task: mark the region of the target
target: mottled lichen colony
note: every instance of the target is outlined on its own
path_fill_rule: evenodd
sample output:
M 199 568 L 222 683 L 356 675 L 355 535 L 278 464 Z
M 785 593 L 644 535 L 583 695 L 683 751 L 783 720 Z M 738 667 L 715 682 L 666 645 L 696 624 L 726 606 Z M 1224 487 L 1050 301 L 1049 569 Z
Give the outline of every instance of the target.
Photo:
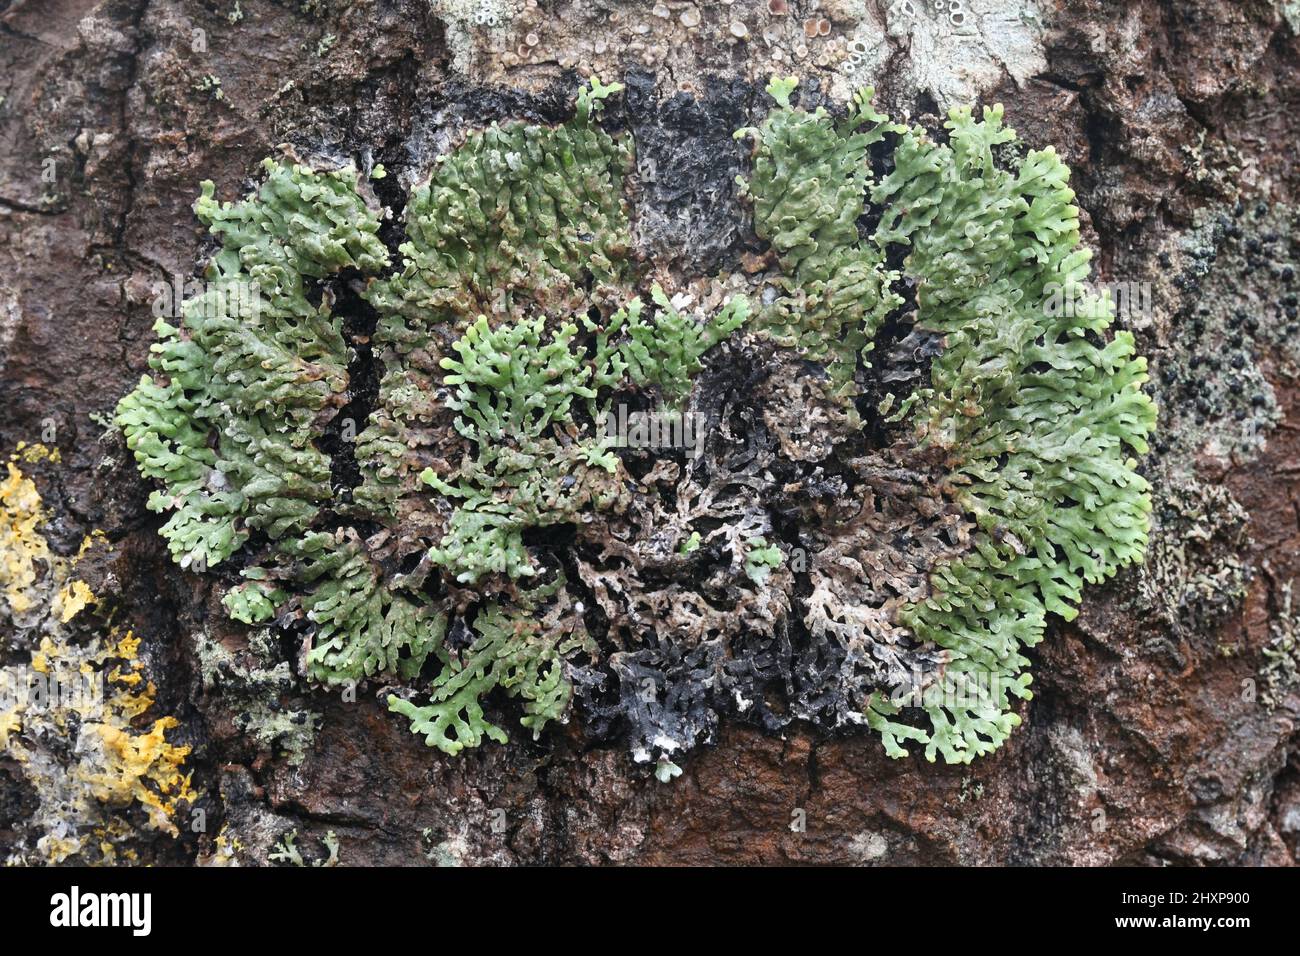
M 1026 649 L 1042 639 L 1048 613 L 1073 617 L 1085 586 L 1142 557 L 1151 502 L 1131 455 L 1143 452 L 1155 415 L 1129 333 L 1106 336 L 1113 309 L 1101 298 L 1065 315 L 1050 306 L 1052 286 L 1081 284 L 1090 271 L 1066 170 L 1051 150 L 1023 152 L 997 110 L 954 110 L 941 134 L 890 122 L 861 92 L 841 116 L 798 108 L 794 80 L 772 82 L 773 110 L 752 129 L 752 170 L 739 187 L 766 255 L 737 273 L 679 278 L 634 254 L 633 138 L 601 128 L 600 111 L 620 87 L 590 83 L 562 125 L 502 124 L 471 132 L 412 189 L 402 219 L 405 241 L 391 251 L 379 238 L 384 212 L 354 167 L 321 171 L 291 160 L 267 161 L 265 185 L 245 202 L 218 205 L 207 183 L 195 210 L 221 243 L 207 268 L 208 291 L 188 301 L 178 327 L 160 321 L 151 374 L 119 405 L 118 420 L 143 474 L 161 482 L 150 501 L 177 562 L 227 574 L 226 608 L 235 620 L 303 636 L 302 675 L 327 686 L 367 680 L 388 686 L 390 707 L 445 753 L 508 737 L 501 720 L 511 714 L 535 736 L 578 706 L 590 734 L 620 736 L 665 779 L 677 772 L 671 757 L 712 736 L 721 714 L 738 714 L 774 731 L 799 718 L 829 729 L 869 724 L 895 757 L 914 739 L 928 759 L 964 762 L 998 747 L 1018 720 L 1012 699 L 1029 697 Z M 677 425 L 644 442 L 627 432 L 652 418 Z

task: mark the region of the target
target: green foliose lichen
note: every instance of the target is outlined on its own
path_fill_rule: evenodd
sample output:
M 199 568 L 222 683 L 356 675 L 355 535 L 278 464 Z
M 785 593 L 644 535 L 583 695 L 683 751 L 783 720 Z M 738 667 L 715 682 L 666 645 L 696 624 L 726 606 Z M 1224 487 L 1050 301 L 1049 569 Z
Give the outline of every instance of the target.
M 764 309 L 758 321 L 777 341 L 826 366 L 838 396 L 857 395 L 853 378 L 858 365 L 872 348 L 872 338 L 888 314 L 904 301 L 891 287 L 900 274 L 885 267 L 884 241 L 862 241 L 857 222 L 866 214 L 871 173 L 867 151 L 890 134 L 906 131 L 872 108 L 870 89 L 857 94 L 846 118 L 836 122 L 823 110 L 810 113 L 789 107 L 794 80 L 776 81 L 768 89 L 779 104 L 760 129 L 745 129 L 736 134 L 754 136 L 756 147 L 751 178 L 741 181 L 742 193 L 752 199 L 755 231 L 771 244 L 781 266 L 780 296 Z
M 749 712 L 774 728 L 795 717 L 873 726 L 895 757 L 914 739 L 929 757 L 962 763 L 998 747 L 1018 721 L 1011 698 L 1029 698 L 1026 649 L 1042 639 L 1048 613 L 1074 617 L 1084 588 L 1142 556 L 1151 501 L 1134 464 L 1156 419 L 1130 333 L 1107 334 L 1113 312 L 1104 298 L 1064 315 L 1051 307 L 1053 286 L 1079 285 L 1089 273 L 1066 169 L 1050 149 L 1019 154 L 998 109 L 952 111 L 943 138 L 889 121 L 860 93 L 842 118 L 793 106 L 794 80 L 770 86 L 777 107 L 741 134 L 754 140 L 752 174 L 740 184 L 774 263 L 767 275 L 715 277 L 674 296 L 635 254 L 628 184 L 633 142 L 600 126 L 602 104 L 620 89 L 594 81 L 580 92 L 572 120 L 553 126 L 509 122 L 471 133 L 411 189 L 395 265 L 378 237 L 381 213 L 353 167 L 328 172 L 270 159 L 257 197 L 220 206 L 207 183 L 195 210 L 222 243 L 177 327 L 160 320 L 150 375 L 119 405 L 118 418 L 143 474 L 162 483 L 149 507 L 171 515 L 161 530 L 182 566 L 235 564 L 244 579 L 223 600 L 231 616 L 244 623 L 306 629 L 305 676 L 328 685 L 375 678 L 407 685 L 388 699 L 429 744 L 449 753 L 507 736 L 493 713 L 511 698 L 534 736 L 582 700 L 597 727 L 625 727 L 637 757 L 675 768 L 668 755 L 709 735 L 721 711 Z M 630 446 L 610 430 L 627 406 L 661 408 L 708 431 L 697 448 Z M 745 444 L 747 389 L 800 388 L 809 408 L 762 407 L 776 441 Z M 786 562 L 789 538 L 822 542 L 822 555 Z M 783 712 L 752 706 L 780 686 L 792 697 Z M 906 330 L 918 359 L 892 369 Z M 377 384 L 369 393 L 357 375 L 369 363 Z M 820 503 L 838 486 L 851 507 Z M 789 530 L 792 513 L 816 527 Z M 821 429 L 813 445 L 791 437 Z
M 370 272 L 387 264 L 387 252 L 377 238 L 378 218 L 358 195 L 355 169 L 318 173 L 296 164 L 266 160 L 267 178 L 256 197 L 234 204 L 214 201 L 214 184 L 206 182 L 194 210 L 222 245 L 206 267 L 206 291 L 186 301 L 179 328 L 159 318 L 149 366 L 155 371 L 119 404 L 116 419 L 143 475 L 164 483 L 149 499 L 150 509 L 171 515 L 162 530 L 174 559 L 182 566 L 210 567 L 225 561 L 257 531 L 274 541 L 304 532 L 331 496 L 329 458 L 315 445 L 321 423 L 343 404 L 348 383 L 346 342 L 327 302 L 314 305 L 308 297 L 310 283 L 350 268 Z
M 817 268 L 808 281 L 818 289 L 850 270 L 878 270 L 890 245 L 907 249 L 902 272 L 916 282 L 916 326 L 943 335 L 944 349 L 932 363 L 931 385 L 907 416 L 918 443 L 942 450 L 947 467 L 945 490 L 975 521 L 971 544 L 963 556 L 932 569 L 930 596 L 902 607 L 898 620 L 918 639 L 945 651 L 944 677 L 956 703 L 926 705 L 930 730 L 894 722 L 897 706 L 878 694 L 867 704 L 867 717 L 893 755 L 902 755 L 901 738 L 922 741 L 927 755 L 959 763 L 997 748 L 1019 721 L 1008 698 L 1029 696 L 1028 661 L 1021 651 L 1041 641 L 1048 611 L 1072 620 L 1086 584 L 1100 582 L 1143 554 L 1148 532 L 1149 490 L 1130 454 L 1145 452 L 1156 409 L 1142 390 L 1147 368 L 1127 331 L 1102 339 L 1114 313 L 1105 299 L 1062 315 L 1047 307 L 1052 287 L 1079 288 L 1088 277 L 1090 252 L 1080 247 L 1078 216 L 1066 169 L 1050 147 L 1000 164 L 994 151 L 1016 140 L 996 106 L 976 120 L 968 108 L 950 111 L 944 143 L 918 128 L 890 126 L 859 97 L 847 120 L 833 125 L 822 110 L 811 113 L 784 107 L 760 129 L 752 191 L 760 233 L 765 222 L 777 251 L 796 257 L 786 269 Z M 895 303 L 878 271 L 853 289 L 854 326 L 872 331 Z M 862 152 L 887 132 L 897 135 L 891 171 L 874 183 Z M 864 192 L 882 212 L 873 236 L 861 241 L 856 228 Z M 790 185 L 808 161 L 809 143 L 821 159 L 820 174 Z M 987 693 L 965 694 L 968 676 L 992 677 Z M 853 154 L 851 179 L 829 167 L 846 152 Z M 779 101 L 789 90 L 773 86 Z

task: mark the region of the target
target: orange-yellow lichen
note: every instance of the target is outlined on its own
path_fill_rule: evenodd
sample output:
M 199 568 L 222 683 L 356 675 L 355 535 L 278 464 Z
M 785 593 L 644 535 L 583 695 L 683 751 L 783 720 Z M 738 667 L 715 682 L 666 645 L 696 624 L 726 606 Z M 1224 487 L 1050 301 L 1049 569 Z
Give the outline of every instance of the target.
M 128 727 L 104 723 L 94 728 L 101 738 L 106 758 L 102 770 L 87 771 L 83 777 L 98 800 L 111 806 L 126 806 L 135 801 L 149 809 L 152 826 L 174 834 L 178 831 L 171 819 L 180 801 L 194 802 L 196 795 L 190 786 L 191 776 L 182 774 L 181 769 L 191 748 L 166 742 L 165 732 L 179 724 L 173 716 L 156 719 L 148 733 L 135 733 Z
M 154 708 L 156 691 L 139 657 L 140 639 L 129 629 L 72 641 L 62 628 L 96 599 L 88 584 L 72 575 L 80 559 L 104 538 L 99 531 L 87 536 L 77 556 L 68 560 L 52 554 L 41 531 L 46 516 L 37 487 L 23 475 L 16 462 L 58 461 L 57 453 L 29 445 L 10 458 L 0 489 L 0 608 L 17 626 L 11 631 L 40 637 L 26 664 L 0 668 L 0 685 L 14 694 L 0 701 L 0 751 L 19 766 L 40 800 L 8 862 L 28 862 L 29 849 L 46 862 L 112 863 L 139 859 L 134 849 L 120 845 L 138 835 L 127 809 L 139 805 L 146 813 L 145 827 L 177 835 L 174 817 L 181 803 L 197 799 L 184 766 L 192 748 L 167 741 L 167 733 L 179 725 L 174 716 L 160 716 L 137 727 L 138 719 Z
M 215 849 L 211 856 L 205 861 L 201 861 L 202 865 L 218 867 L 236 867 L 240 866 L 237 853 L 245 849 L 244 844 L 236 837 L 228 835 L 229 825 L 225 823 L 215 839 Z
M 59 589 L 54 602 L 54 610 L 61 623 L 67 623 L 82 610 L 87 606 L 97 600 L 90 587 L 80 580 L 73 580 Z
M 32 670 L 42 674 L 48 674 L 50 670 L 50 656 L 57 651 L 49 637 L 45 637 L 41 639 L 40 649 L 31 653 L 31 666 Z
M 41 497 L 34 483 L 26 479 L 12 461 L 6 464 L 7 476 L 0 484 L 0 590 L 11 614 L 15 616 L 26 615 L 39 600 L 37 585 L 42 569 L 51 565 L 51 555 L 45 539 L 38 530 L 44 519 Z

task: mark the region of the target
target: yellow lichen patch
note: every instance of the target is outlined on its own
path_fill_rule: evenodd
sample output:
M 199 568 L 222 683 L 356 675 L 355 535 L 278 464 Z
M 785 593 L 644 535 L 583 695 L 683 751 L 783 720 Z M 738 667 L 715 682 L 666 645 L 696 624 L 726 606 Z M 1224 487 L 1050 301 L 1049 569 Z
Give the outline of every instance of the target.
M 46 598 L 43 592 L 56 591 L 51 611 L 64 624 L 97 599 L 85 581 L 71 579 L 71 570 L 90 548 L 106 540 L 102 531 L 96 530 L 85 536 L 76 558 L 69 560 L 53 555 L 40 529 L 47 518 L 37 486 L 18 468 L 18 463 L 59 462 L 59 452 L 38 444 L 29 446 L 21 444 L 6 464 L 7 475 L 0 483 L 0 597 L 0 611 L 7 610 L 12 617 L 25 623 L 28 615 L 40 609 Z
M 55 597 L 54 608 L 55 612 L 62 623 L 67 623 L 90 603 L 96 602 L 96 598 L 89 586 L 79 580 L 73 580 L 60 589 Z
M 196 794 L 190 789 L 190 777 L 179 772 L 191 748 L 167 743 L 165 732 L 177 726 L 175 717 L 158 718 L 147 733 L 133 733 L 130 729 L 105 723 L 96 728 L 102 741 L 104 754 L 103 769 L 85 773 L 84 778 L 98 801 L 113 806 L 126 806 L 135 800 L 149 809 L 151 826 L 174 834 L 178 831 L 170 819 L 179 801 L 194 801 Z
M 179 725 L 174 716 L 144 716 L 155 707 L 156 690 L 139 655 L 141 641 L 130 629 L 71 639 L 63 626 L 97 599 L 87 583 L 73 576 L 79 559 L 105 538 L 99 531 L 87 536 L 76 558 L 67 559 L 51 554 L 41 530 L 46 516 L 37 488 L 14 463 L 59 460 L 41 446 L 23 447 L 7 464 L 7 476 L 0 484 L 0 616 L 11 618 L 17 628 L 0 630 L 0 642 L 10 633 L 27 633 L 31 648 L 28 662 L 0 668 L 0 689 L 14 692 L 0 699 L 0 754 L 14 760 L 37 795 L 39 806 L 18 829 L 7 863 L 49 862 L 116 863 L 140 858 L 130 843 L 139 837 L 141 826 L 178 835 L 173 818 L 182 802 L 193 802 L 197 797 L 183 768 L 192 748 L 167 741 L 167 734 Z M 130 811 L 133 807 L 143 808 L 145 820 Z
M 146 827 L 178 835 L 173 818 L 181 802 L 194 802 L 197 796 L 183 768 L 192 748 L 167 741 L 167 734 L 179 725 L 173 716 L 156 717 L 146 728 L 136 728 L 135 721 L 155 706 L 155 685 L 141 674 L 143 663 L 137 657 L 140 641 L 129 631 L 120 636 L 114 632 L 83 645 L 63 640 L 57 630 L 32 652 L 29 668 L 9 667 L 0 672 L 7 682 L 43 679 L 60 692 L 47 691 L 43 703 L 29 696 L 12 710 L 0 713 L 0 750 L 20 764 L 42 803 L 34 818 L 46 832 L 35 843 L 41 858 L 52 863 L 76 857 L 81 862 L 110 863 L 127 857 L 127 849 L 105 850 L 104 842 L 114 846 L 137 835 L 124 811 L 135 805 L 147 811 Z M 75 728 L 76 739 L 67 747 L 69 728 Z M 17 852 L 10 861 L 26 861 Z
M 92 835 L 98 843 L 101 861 L 104 865 L 127 864 L 137 863 L 139 859 L 138 853 L 132 847 L 120 848 L 120 843 L 131 835 L 130 826 L 120 819 L 112 819 L 106 825 L 95 828 Z
M 74 564 L 82 559 L 92 547 L 100 545 L 107 545 L 108 541 L 107 535 L 101 529 L 94 529 L 84 537 L 77 554 L 73 560 Z
M 143 679 L 142 675 L 136 672 L 128 673 L 123 673 L 120 667 L 115 666 L 110 672 L 108 678 L 110 682 L 121 684 L 133 687 L 139 684 Z
M 132 721 L 149 710 L 154 704 L 156 688 L 152 681 L 146 681 L 141 671 L 144 665 L 137 657 L 140 640 L 134 636 L 133 632 L 128 630 L 124 635 L 116 640 L 106 654 L 104 659 L 115 659 L 120 662 L 108 670 L 108 683 L 114 685 L 111 706 L 128 721 Z M 139 685 L 144 681 L 143 690 Z
M 41 443 L 29 444 L 20 441 L 16 446 L 14 459 L 33 464 L 48 461 L 54 464 L 61 464 L 61 452 L 56 448 L 52 449 Z
M 113 656 L 132 662 L 138 667 L 139 663 L 136 659 L 140 643 L 140 639 L 134 636 L 134 632 L 129 630 L 118 639 L 113 648 Z
M 13 462 L 6 463 L 7 476 L 0 484 L 0 590 L 12 615 L 24 615 L 34 607 L 39 597 L 36 587 L 43 565 L 47 567 L 52 563 L 47 542 L 38 530 L 44 519 L 41 497 L 33 482 L 25 478 Z
M 49 637 L 43 637 L 38 651 L 31 652 L 31 669 L 44 675 L 50 672 L 50 657 L 59 651 Z
M 240 863 L 236 854 L 245 849 L 244 844 L 235 837 L 228 836 L 229 825 L 225 823 L 215 839 L 215 848 L 213 854 L 202 864 L 207 866 L 222 867 L 239 867 Z
M 0 750 L 7 750 L 11 734 L 21 730 L 21 720 L 17 706 L 0 713 Z
M 81 849 L 81 841 L 74 838 L 62 837 L 47 835 L 37 841 L 37 850 L 51 863 L 61 863 L 76 853 Z

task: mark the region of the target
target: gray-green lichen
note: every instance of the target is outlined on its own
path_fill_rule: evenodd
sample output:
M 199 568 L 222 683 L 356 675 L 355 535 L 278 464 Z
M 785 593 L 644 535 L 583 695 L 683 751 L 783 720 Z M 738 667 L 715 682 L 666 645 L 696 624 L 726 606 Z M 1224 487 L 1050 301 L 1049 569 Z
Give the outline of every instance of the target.
M 217 692 L 234 712 L 236 727 L 263 750 L 284 755 L 290 766 L 301 764 L 310 750 L 320 718 L 319 714 L 307 709 L 295 709 L 282 703 L 284 696 L 299 689 L 299 680 L 288 661 L 278 659 L 270 629 L 260 628 L 252 632 L 246 650 L 233 652 L 220 643 L 201 635 L 197 642 L 201 681 L 205 692 Z M 235 620 L 243 620 L 233 613 Z
M 1294 34 L 1300 35 L 1300 3 L 1295 0 L 1284 0 L 1279 5 L 1280 11 Z
M 736 713 L 774 731 L 799 718 L 830 728 L 869 724 L 897 757 L 915 740 L 928 758 L 962 763 L 997 748 L 1019 721 L 1012 699 L 1029 697 L 1026 649 L 1042 639 L 1048 613 L 1073 617 L 1085 589 L 1143 555 L 1151 500 L 1134 464 L 1156 419 L 1130 333 L 1108 334 L 1113 307 L 1094 295 L 1066 314 L 1051 305 L 1054 287 L 1081 285 L 1090 271 L 1066 170 L 1051 150 L 1022 152 L 998 110 L 952 110 L 943 136 L 891 122 L 860 92 L 841 118 L 796 106 L 794 79 L 771 84 L 775 106 L 760 125 L 736 133 L 753 142 L 752 173 L 740 183 L 757 238 L 771 248 L 758 270 L 675 282 L 633 254 L 633 139 L 603 129 L 599 113 L 619 88 L 594 81 L 579 93 L 573 119 L 551 127 L 510 122 L 471 132 L 410 191 L 395 256 L 378 238 L 382 212 L 353 167 L 321 172 L 299 162 L 268 160 L 262 190 L 241 204 L 217 204 L 207 183 L 195 209 L 222 244 L 178 327 L 160 321 L 150 375 L 119 406 L 118 420 L 144 474 L 162 483 L 150 500 L 178 564 L 240 571 L 222 601 L 235 621 L 303 636 L 302 675 L 323 685 L 386 681 L 391 704 L 429 744 L 449 753 L 508 736 L 500 718 L 512 712 L 533 737 L 580 705 L 590 733 L 619 735 L 666 780 L 681 772 L 671 758 L 712 735 L 722 713 Z M 678 422 L 645 442 L 619 432 L 649 417 Z M 245 728 L 278 741 L 280 721 Z
M 1293 607 L 1293 580 L 1280 586 L 1280 605 L 1277 617 L 1270 622 L 1270 640 L 1263 650 L 1264 664 L 1260 672 L 1261 686 L 1258 699 L 1271 711 L 1280 706 L 1300 685 L 1300 618 Z
M 1174 637 L 1184 641 L 1212 633 L 1218 623 L 1240 605 L 1256 572 L 1248 557 L 1247 515 L 1225 487 L 1217 486 L 1202 473 L 1248 462 L 1262 454 L 1282 417 L 1273 381 L 1294 383 L 1300 376 L 1300 318 L 1296 278 L 1300 265 L 1294 208 L 1257 201 L 1226 204 L 1198 214 L 1196 225 L 1158 254 L 1154 298 L 1168 309 L 1167 334 L 1154 361 L 1154 384 L 1165 422 L 1146 467 L 1158 480 L 1149 558 L 1138 576 L 1138 605 Z
M 1300 377 L 1300 315 L 1296 276 L 1300 266 L 1296 210 L 1286 206 L 1241 202 L 1201 216 L 1198 225 L 1183 237 L 1175 250 L 1160 257 L 1170 275 L 1162 298 L 1181 303 L 1173 319 L 1178 348 L 1160 362 L 1157 382 L 1169 424 L 1155 445 L 1161 464 L 1187 471 L 1187 465 L 1203 455 L 1226 462 L 1250 460 L 1260 452 L 1281 418 L 1276 396 L 1259 363 L 1266 356 L 1275 356 L 1280 377 L 1294 381 Z
M 848 82 L 862 84 L 878 80 L 886 67 L 901 71 L 907 89 L 931 96 L 943 110 L 968 101 L 1000 83 L 1007 74 L 1019 85 L 1047 68 L 1044 40 L 1046 29 L 1042 5 L 1035 0 L 893 0 L 878 5 L 859 0 L 848 0 L 843 5 L 851 8 L 855 25 L 847 46 L 851 54 L 843 71 Z
M 518 13 L 523 4 L 523 0 L 430 0 L 432 11 L 441 18 L 446 26 L 448 46 L 452 55 L 452 66 L 457 72 L 464 73 L 468 70 L 474 50 L 473 30 L 493 30 L 506 26 Z
M 296 829 L 286 834 L 268 855 L 268 861 L 286 866 L 324 868 L 336 867 L 340 861 L 340 842 L 334 831 L 330 830 L 320 840 L 326 856 L 314 858 L 308 863 L 297 844 L 298 833 Z
M 1170 481 L 1162 488 L 1155 504 L 1150 549 L 1138 579 L 1141 602 L 1173 636 L 1184 640 L 1210 634 L 1244 599 L 1254 571 L 1240 556 L 1248 544 L 1247 528 L 1249 516 L 1226 489 L 1194 480 Z

